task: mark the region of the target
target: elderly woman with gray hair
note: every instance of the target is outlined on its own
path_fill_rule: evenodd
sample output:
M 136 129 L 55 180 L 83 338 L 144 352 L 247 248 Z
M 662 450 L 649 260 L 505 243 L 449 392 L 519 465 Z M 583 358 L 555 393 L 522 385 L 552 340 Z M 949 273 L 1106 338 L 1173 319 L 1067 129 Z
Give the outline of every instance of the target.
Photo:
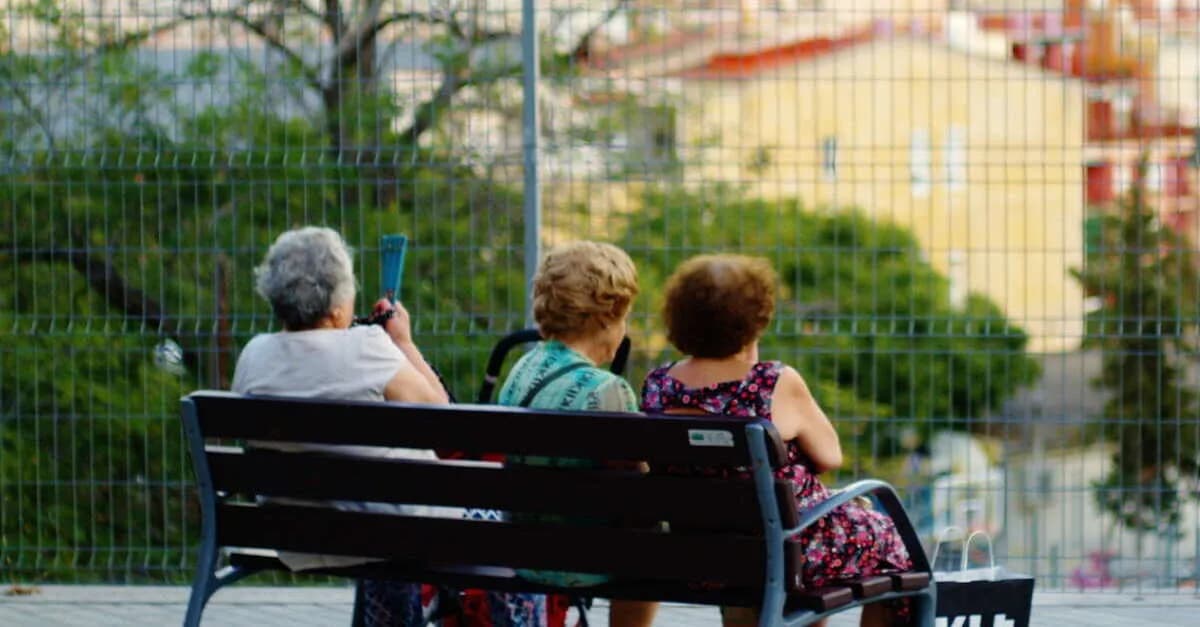
M 283 232 L 268 250 L 264 262 L 255 271 L 257 292 L 268 301 L 283 328 L 280 332 L 256 335 L 242 350 L 235 371 L 232 390 L 244 394 L 382 401 L 387 400 L 433 403 L 449 402 L 444 388 L 412 339 L 409 314 L 402 305 L 382 299 L 373 306 L 376 314 L 393 311 L 383 328 L 377 325 L 352 326 L 356 287 L 350 251 L 340 235 L 330 228 L 306 227 Z M 360 582 L 366 624 L 422 625 L 420 591 L 417 584 Z M 256 441 L 255 446 L 278 448 L 293 446 L 305 450 L 318 449 L 337 454 L 426 459 L 437 458 L 432 451 L 367 447 L 298 445 Z M 279 558 L 293 570 L 341 566 L 363 562 L 359 559 L 308 554 L 282 553 Z M 339 502 L 333 505 L 338 508 L 428 515 L 448 515 L 430 508 Z
M 352 327 L 356 285 L 349 249 L 336 231 L 328 228 L 306 227 L 282 233 L 268 250 L 264 263 L 255 270 L 257 290 L 269 303 L 284 329 L 278 333 L 256 335 L 243 349 L 235 371 L 233 387 L 238 393 L 334 398 L 353 400 L 392 400 L 416 402 L 445 403 L 449 400 L 437 377 L 412 339 L 409 314 L 400 303 L 393 305 L 383 298 L 375 304 L 374 312 L 393 311 L 384 328 L 374 325 Z

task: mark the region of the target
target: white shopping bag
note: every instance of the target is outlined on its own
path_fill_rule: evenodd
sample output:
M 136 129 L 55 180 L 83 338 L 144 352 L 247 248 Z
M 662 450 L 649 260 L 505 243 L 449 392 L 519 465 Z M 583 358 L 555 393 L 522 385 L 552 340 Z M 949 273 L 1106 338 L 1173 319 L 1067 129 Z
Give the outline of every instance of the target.
M 995 565 L 994 551 L 990 535 L 982 531 L 976 531 L 967 536 L 962 545 L 962 552 L 959 569 L 950 571 L 934 571 L 933 575 L 936 581 L 968 582 L 973 581 L 994 581 L 998 578 L 1003 578 L 1003 569 Z M 970 547 L 976 538 L 981 538 L 987 541 L 988 567 L 970 567 L 969 562 Z M 938 553 L 942 545 L 946 543 L 946 537 L 949 532 L 955 531 L 962 532 L 959 527 L 948 527 L 937 537 L 931 561 L 936 566 Z
M 935 627 L 1028 627 L 1034 580 L 1027 576 L 1009 572 L 1006 568 L 996 566 L 991 537 L 986 532 L 978 531 L 965 536 L 962 542 L 962 555 L 956 570 L 935 570 L 933 576 L 938 585 Z M 987 567 L 970 567 L 970 548 L 979 538 L 987 540 Z M 936 569 L 938 552 L 952 530 L 963 534 L 961 529 L 949 527 L 937 537 L 931 561 Z

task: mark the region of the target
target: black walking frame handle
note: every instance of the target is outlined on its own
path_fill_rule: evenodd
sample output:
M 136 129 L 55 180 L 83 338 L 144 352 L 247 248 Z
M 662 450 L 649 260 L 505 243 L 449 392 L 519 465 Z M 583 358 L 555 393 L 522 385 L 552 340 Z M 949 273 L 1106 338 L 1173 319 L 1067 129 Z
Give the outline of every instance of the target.
M 516 346 L 528 343 L 541 341 L 542 337 L 537 329 L 523 329 L 512 333 L 499 340 L 491 352 L 486 367 L 484 378 L 475 402 L 482 404 L 488 404 L 492 402 L 492 397 L 507 354 Z M 624 375 L 631 349 L 631 340 L 625 336 L 619 346 L 610 367 L 610 371 L 618 375 Z

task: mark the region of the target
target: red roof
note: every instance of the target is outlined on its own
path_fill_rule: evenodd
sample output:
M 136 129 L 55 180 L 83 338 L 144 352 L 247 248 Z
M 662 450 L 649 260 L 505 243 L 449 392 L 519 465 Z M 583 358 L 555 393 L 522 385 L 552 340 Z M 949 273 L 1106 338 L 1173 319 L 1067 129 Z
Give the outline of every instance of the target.
M 853 32 L 841 37 L 818 37 L 748 53 L 730 53 L 713 55 L 706 63 L 681 71 L 674 75 L 684 78 L 706 79 L 747 78 L 760 72 L 820 57 L 877 39 L 876 28 L 872 27 Z

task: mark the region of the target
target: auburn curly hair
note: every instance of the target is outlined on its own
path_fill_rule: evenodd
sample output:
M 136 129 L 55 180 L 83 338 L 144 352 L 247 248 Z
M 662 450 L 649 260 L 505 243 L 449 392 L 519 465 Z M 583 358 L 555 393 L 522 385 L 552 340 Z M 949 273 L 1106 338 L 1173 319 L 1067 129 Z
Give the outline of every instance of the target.
M 735 354 L 760 337 L 774 313 L 777 275 L 766 259 L 740 255 L 722 254 L 696 256 L 682 263 L 667 281 L 663 313 L 669 341 L 682 353 L 701 358 L 724 358 Z
M 622 250 L 610 244 L 587 241 L 580 241 L 555 247 L 544 256 L 533 279 L 533 314 L 538 328 L 544 338 L 569 339 L 588 335 L 625 319 L 638 292 L 636 267 L 628 255 Z

